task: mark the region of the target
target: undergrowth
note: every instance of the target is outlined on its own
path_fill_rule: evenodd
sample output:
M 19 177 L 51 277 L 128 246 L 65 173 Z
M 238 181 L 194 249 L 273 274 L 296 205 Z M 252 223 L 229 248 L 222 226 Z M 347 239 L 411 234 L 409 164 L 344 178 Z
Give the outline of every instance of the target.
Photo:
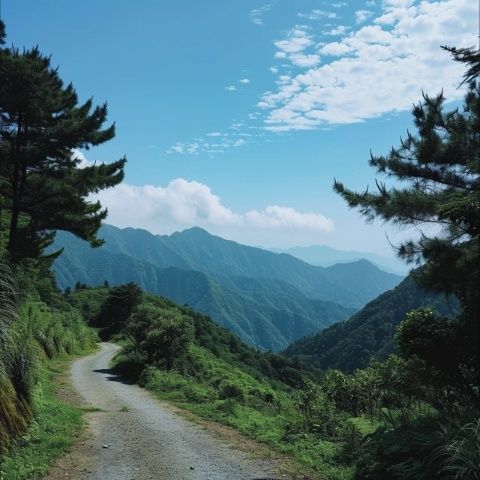
M 75 408 L 64 405 L 54 398 L 52 379 L 54 363 L 90 351 L 95 348 L 97 337 L 94 331 L 86 325 L 80 312 L 68 303 L 56 289 L 51 279 L 40 267 L 37 271 L 31 265 L 17 266 L 14 271 L 1 263 L 0 274 L 0 465 L 1 480 L 34 479 L 44 471 L 54 458 L 64 450 L 72 439 L 81 419 Z
M 0 466 L 0 480 L 33 480 L 42 478 L 54 460 L 68 450 L 82 425 L 82 413 L 80 409 L 62 402 L 56 398 L 54 390 L 54 381 L 59 372 L 60 361 L 48 360 L 37 371 L 37 381 L 31 393 L 31 407 L 33 414 L 33 419 L 24 434 L 16 440 L 15 444 Z

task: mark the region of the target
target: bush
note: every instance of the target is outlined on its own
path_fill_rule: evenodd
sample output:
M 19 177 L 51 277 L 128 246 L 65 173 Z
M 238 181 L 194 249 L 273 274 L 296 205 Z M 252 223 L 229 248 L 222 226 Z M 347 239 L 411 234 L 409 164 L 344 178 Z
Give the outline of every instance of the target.
M 125 332 L 132 337 L 139 352 L 146 357 L 146 363 L 160 367 L 164 367 L 168 370 L 172 369 L 175 361 L 183 358 L 187 353 L 190 345 L 193 339 L 193 326 L 190 318 L 173 309 L 169 310 L 164 310 L 151 305 L 141 305 L 130 318 Z
M 347 420 L 339 429 L 337 436 L 337 440 L 341 442 L 342 446 L 336 456 L 337 461 L 341 463 L 350 464 L 358 457 L 363 441 L 363 435 L 359 429 L 351 420 Z
M 324 437 L 331 439 L 336 437 L 340 428 L 347 415 L 341 413 L 322 391 L 320 385 L 310 381 L 307 381 L 304 388 L 300 392 L 298 402 L 299 410 L 302 416 L 304 426 L 302 427 L 308 432 L 312 432 Z
M 243 402 L 245 398 L 245 394 L 241 387 L 235 384 L 231 383 L 227 383 L 222 386 L 221 387 L 218 394 L 219 399 L 227 399 L 229 398 L 234 399 L 240 402 Z
M 0 264 L 0 454 L 5 453 L 15 437 L 23 432 L 31 418 L 32 393 L 37 385 L 41 362 L 45 358 L 53 358 L 67 354 L 78 353 L 91 348 L 95 345 L 96 337 L 93 331 L 86 326 L 81 317 L 79 312 L 66 303 L 54 287 L 48 274 L 39 284 L 36 278 L 43 269 L 33 267 L 30 261 L 16 267 L 17 283 L 13 273 Z M 49 299 L 51 306 L 47 306 L 41 299 L 42 296 Z M 22 287 L 22 295 L 15 295 L 16 289 Z

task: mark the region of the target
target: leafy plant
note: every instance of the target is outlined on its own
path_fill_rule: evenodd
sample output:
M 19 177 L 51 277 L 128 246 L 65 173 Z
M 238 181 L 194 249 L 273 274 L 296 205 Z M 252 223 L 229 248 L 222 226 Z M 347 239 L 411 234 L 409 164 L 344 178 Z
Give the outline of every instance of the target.
M 442 460 L 442 466 L 440 470 L 442 478 L 458 480 L 480 480 L 480 419 L 471 423 L 464 425 L 448 443 L 437 450 L 437 457 Z

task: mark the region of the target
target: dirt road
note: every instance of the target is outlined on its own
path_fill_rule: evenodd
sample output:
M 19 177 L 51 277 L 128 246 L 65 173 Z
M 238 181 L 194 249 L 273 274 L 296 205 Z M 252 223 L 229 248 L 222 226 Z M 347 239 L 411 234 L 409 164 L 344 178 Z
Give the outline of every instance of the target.
M 62 460 L 47 477 L 48 480 L 66 479 L 75 480 L 265 480 L 285 477 L 274 473 L 272 463 L 253 459 L 236 449 L 224 444 L 220 439 L 175 413 L 171 407 L 155 399 L 146 391 L 136 386 L 123 383 L 109 368 L 109 364 L 118 347 L 105 343 L 99 352 L 74 362 L 72 366 L 72 379 L 74 388 L 83 398 L 90 413 L 86 415 L 88 423 L 88 434 L 69 456 Z

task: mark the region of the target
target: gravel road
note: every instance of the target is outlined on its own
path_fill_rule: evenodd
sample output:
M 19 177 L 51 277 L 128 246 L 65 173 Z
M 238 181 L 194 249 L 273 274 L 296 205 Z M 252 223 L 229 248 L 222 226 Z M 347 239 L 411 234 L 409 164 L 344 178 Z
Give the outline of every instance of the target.
M 73 362 L 71 374 L 74 388 L 84 400 L 90 412 L 87 416 L 89 434 L 63 462 L 63 466 L 52 473 L 46 479 L 97 480 L 266 480 L 286 477 L 273 472 L 273 463 L 252 458 L 231 446 L 226 445 L 218 438 L 204 429 L 175 413 L 173 408 L 153 398 L 151 394 L 137 386 L 123 383 L 109 368 L 109 363 L 119 347 L 104 342 L 99 352 Z

